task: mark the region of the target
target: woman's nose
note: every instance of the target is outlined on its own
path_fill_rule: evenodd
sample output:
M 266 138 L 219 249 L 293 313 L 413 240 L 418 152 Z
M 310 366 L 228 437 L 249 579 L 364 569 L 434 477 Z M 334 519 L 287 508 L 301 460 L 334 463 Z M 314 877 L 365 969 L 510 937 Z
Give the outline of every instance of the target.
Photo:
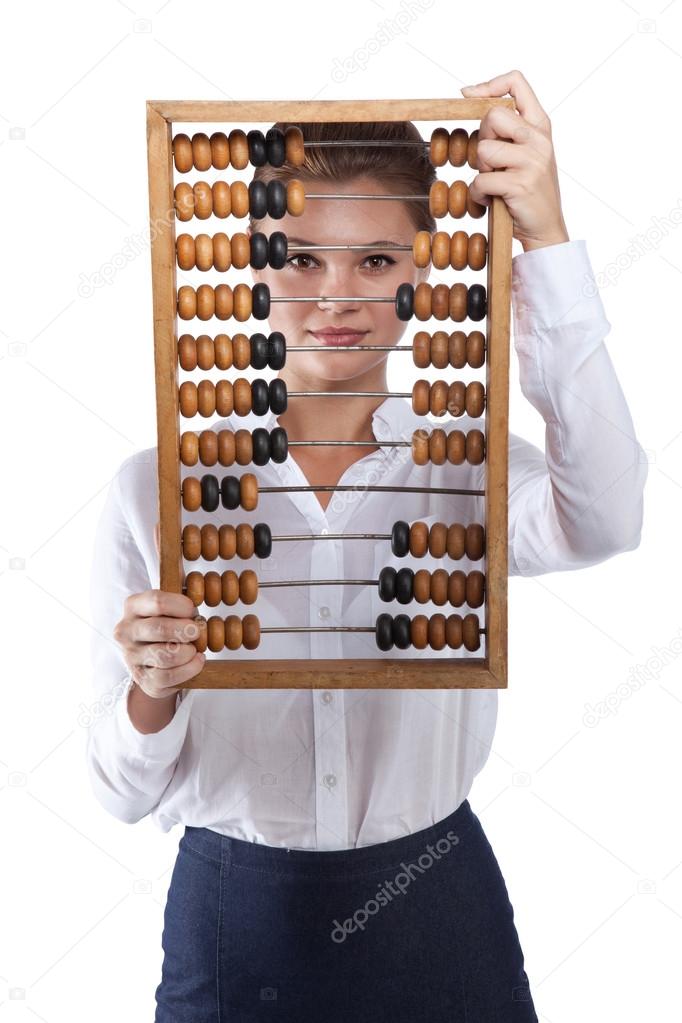
M 331 260 L 322 274 L 317 277 L 319 288 L 318 294 L 321 296 L 317 308 L 339 313 L 353 309 L 357 309 L 360 303 L 356 300 L 362 293 L 358 291 L 358 284 L 354 276 L 352 267 L 343 265 L 332 265 Z M 329 301 L 332 297 L 336 301 Z

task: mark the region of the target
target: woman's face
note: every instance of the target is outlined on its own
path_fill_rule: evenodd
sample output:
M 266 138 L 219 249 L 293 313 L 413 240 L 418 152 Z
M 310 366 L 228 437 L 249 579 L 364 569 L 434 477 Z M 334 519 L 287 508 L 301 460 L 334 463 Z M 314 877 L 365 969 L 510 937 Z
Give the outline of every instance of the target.
M 416 284 L 428 277 L 428 269 L 419 270 L 414 264 L 411 249 L 416 229 L 402 200 L 306 200 L 304 213 L 298 218 L 288 214 L 277 220 L 266 217 L 257 227 L 267 236 L 278 230 L 284 232 L 290 244 L 372 244 L 372 250 L 303 250 L 289 254 L 283 269 L 252 270 L 254 283 L 267 283 L 271 296 L 319 296 L 315 302 L 272 302 L 268 321 L 269 329 L 283 332 L 289 351 L 301 345 L 325 344 L 324 351 L 296 354 L 280 375 L 286 377 L 288 370 L 309 380 L 349 380 L 386 361 L 388 351 L 341 351 L 324 340 L 333 330 L 347 329 L 351 334 L 335 336 L 346 350 L 360 344 L 397 345 L 407 324 L 396 317 L 394 298 L 400 283 Z M 380 181 L 365 176 L 341 183 L 323 181 L 305 182 L 306 193 L 384 194 L 387 190 Z M 411 246 L 407 251 L 385 250 L 386 242 Z M 391 298 L 389 302 L 362 302 L 364 296 Z M 340 297 L 344 301 L 329 301 L 330 297 Z

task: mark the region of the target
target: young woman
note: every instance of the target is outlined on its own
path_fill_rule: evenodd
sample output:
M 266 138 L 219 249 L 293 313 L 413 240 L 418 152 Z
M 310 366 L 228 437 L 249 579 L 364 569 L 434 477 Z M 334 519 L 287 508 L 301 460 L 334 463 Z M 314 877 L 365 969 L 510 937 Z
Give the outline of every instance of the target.
M 101 716 L 89 735 L 88 764 L 96 797 L 116 817 L 132 823 L 149 814 L 161 830 L 184 825 L 165 910 L 162 979 L 156 991 L 156 1023 L 214 1023 L 229 1019 L 338 1023 L 385 1020 L 482 1023 L 537 1020 L 509 898 L 500 868 L 467 795 L 490 750 L 498 702 L 495 690 L 179 690 L 205 660 L 191 644 L 198 632 L 190 598 L 151 588 L 158 576 L 156 463 L 154 449 L 125 460 L 112 484 L 98 532 L 92 594 L 97 639 L 93 649 L 96 686 L 117 696 L 112 713 Z M 291 245 L 368 244 L 370 250 L 297 249 L 282 268 L 253 274 L 278 294 L 319 295 L 317 302 L 274 303 L 268 326 L 285 334 L 289 353 L 280 374 L 291 391 L 321 392 L 319 397 L 291 398 L 284 414 L 222 420 L 230 429 L 282 426 L 290 440 L 354 441 L 351 446 L 291 446 L 286 463 L 247 468 L 266 486 L 358 484 L 354 491 L 263 495 L 256 513 L 226 514 L 226 521 L 269 522 L 277 535 L 301 537 L 273 544 L 273 557 L 252 565 L 261 580 L 289 580 L 299 585 L 261 589 L 258 610 L 262 622 L 301 625 L 366 624 L 382 609 L 371 587 L 334 586 L 335 578 L 371 579 L 392 557 L 388 542 L 333 536 L 387 531 L 395 519 L 470 522 L 482 513 L 478 498 L 370 491 L 365 485 L 480 487 L 483 466 L 418 466 L 380 441 L 408 438 L 421 421 L 402 398 L 388 397 L 387 352 L 348 350 L 360 344 L 396 345 L 406 330 L 390 303 L 364 302 L 363 298 L 394 294 L 398 284 L 427 278 L 406 252 L 384 248 L 391 243 L 411 245 L 416 230 L 436 230 L 425 203 L 419 201 L 323 198 L 307 202 L 303 216 L 253 222 L 250 229 L 285 232 Z M 522 391 L 547 422 L 545 453 L 514 434 L 510 439 L 509 544 L 510 573 L 528 575 L 587 566 L 639 545 L 646 466 L 604 340 L 609 329 L 582 241 L 569 241 L 562 214 L 549 122 L 527 82 L 516 71 L 464 92 L 468 95 L 514 95 L 519 113 L 493 109 L 482 121 L 472 198 L 485 205 L 490 195 L 503 195 L 524 251 L 514 258 L 512 301 Z M 435 173 L 421 147 L 372 147 L 377 137 L 403 141 L 421 137 L 410 123 L 301 126 L 308 140 L 366 138 L 367 146 L 308 147 L 305 167 L 259 168 L 257 177 L 299 178 L 318 195 L 426 195 Z M 382 656 L 362 633 L 305 632 L 265 636 L 254 656 L 326 657 Z M 334 397 L 334 391 L 380 392 L 355 398 Z M 476 426 L 464 416 L 443 428 Z M 295 352 L 308 344 L 323 344 L 323 352 Z

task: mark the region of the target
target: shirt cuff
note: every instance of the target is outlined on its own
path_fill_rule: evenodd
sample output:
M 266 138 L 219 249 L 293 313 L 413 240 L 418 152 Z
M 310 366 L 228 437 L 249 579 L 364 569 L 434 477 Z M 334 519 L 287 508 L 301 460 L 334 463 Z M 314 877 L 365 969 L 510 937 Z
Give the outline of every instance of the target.
M 602 337 L 610 328 L 589 259 L 585 240 L 579 239 L 546 246 L 518 254 L 512 260 L 512 300 L 516 350 L 533 345 L 538 335 L 543 336 L 550 332 L 562 333 L 563 328 L 582 323 L 603 325 Z
M 173 717 L 169 723 L 156 733 L 141 733 L 133 724 L 128 713 L 128 695 L 134 683 L 132 676 L 128 675 L 124 681 L 124 690 L 115 707 L 115 714 L 120 732 L 126 745 L 132 748 L 136 754 L 148 760 L 168 761 L 178 757 L 185 739 L 189 720 L 191 700 L 181 698 L 186 695 L 185 691 L 180 691 L 176 696 L 176 709 Z

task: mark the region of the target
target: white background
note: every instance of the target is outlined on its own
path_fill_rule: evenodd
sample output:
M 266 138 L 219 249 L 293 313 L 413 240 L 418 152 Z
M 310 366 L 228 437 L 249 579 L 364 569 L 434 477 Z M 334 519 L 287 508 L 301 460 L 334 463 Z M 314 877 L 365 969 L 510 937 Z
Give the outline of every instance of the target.
M 650 463 L 641 547 L 589 570 L 510 581 L 510 685 L 500 696 L 500 718 L 493 754 L 470 794 L 507 880 L 539 1018 L 547 1023 L 680 1019 L 679 968 L 682 934 L 682 836 L 679 785 L 682 714 L 678 527 L 682 505 L 679 302 L 682 281 L 679 95 L 682 82 L 682 5 L 679 0 L 554 4 L 356 2 L 322 5 L 259 3 L 241 15 L 235 4 L 67 3 L 9 6 L 1 48 L 0 163 L 3 184 L 2 305 L 0 312 L 0 407 L 3 417 L 0 579 L 4 697 L 0 729 L 1 869 L 0 1021 L 150 1020 L 160 972 L 162 913 L 181 828 L 163 836 L 147 818 L 132 828 L 107 815 L 91 794 L 84 767 L 85 726 L 90 705 L 88 581 L 95 524 L 108 483 L 125 456 L 156 443 L 149 250 L 145 248 L 88 299 L 78 296 L 78 285 L 143 237 L 148 211 L 145 121 L 146 99 L 363 99 L 459 96 L 459 87 L 520 67 L 552 119 L 566 221 L 571 238 L 586 238 L 595 273 L 608 273 L 601 291 L 612 330 L 606 342 Z M 512 358 L 511 429 L 543 447 L 545 425 L 519 392 L 517 362 Z

